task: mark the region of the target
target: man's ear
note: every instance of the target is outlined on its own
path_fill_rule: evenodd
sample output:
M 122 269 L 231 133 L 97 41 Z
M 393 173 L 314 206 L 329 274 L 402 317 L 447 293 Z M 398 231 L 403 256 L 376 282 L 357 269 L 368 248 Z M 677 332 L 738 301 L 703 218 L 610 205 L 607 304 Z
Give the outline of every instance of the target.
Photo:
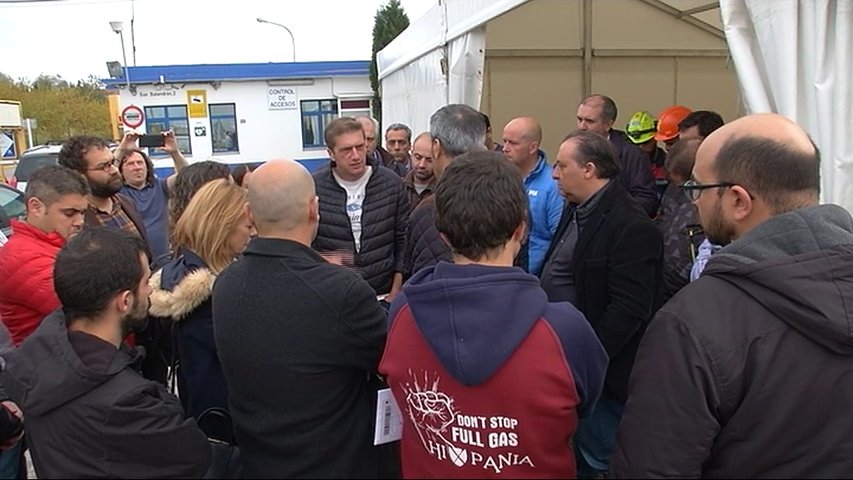
M 432 148 L 432 153 L 433 159 L 435 159 L 439 157 L 443 149 L 440 140 L 436 138 L 437 139 L 433 139 Z
M 35 197 L 30 197 L 26 202 L 27 214 L 34 213 L 38 216 L 44 215 L 46 213 L 47 207 L 41 200 Z
M 320 214 L 319 213 L 319 197 L 315 195 L 309 203 L 309 219 L 313 221 L 319 221 Z
M 739 185 L 734 185 L 728 188 L 729 191 L 727 197 L 724 193 L 724 201 L 728 202 L 733 221 L 742 221 L 748 218 L 753 212 L 756 206 L 755 201 L 750 195 L 748 191 L 743 187 Z
M 128 312 L 132 307 L 133 302 L 132 293 L 130 290 L 126 290 L 116 295 L 114 302 L 119 313 L 124 314 Z
M 244 212 L 247 216 L 252 225 L 255 225 L 255 220 L 248 201 L 244 204 L 243 210 Z

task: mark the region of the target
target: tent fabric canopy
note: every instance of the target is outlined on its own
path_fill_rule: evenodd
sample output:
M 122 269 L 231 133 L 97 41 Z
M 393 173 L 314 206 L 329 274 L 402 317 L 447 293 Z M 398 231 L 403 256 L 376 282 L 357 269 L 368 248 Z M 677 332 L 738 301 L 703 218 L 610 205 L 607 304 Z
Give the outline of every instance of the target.
M 719 12 L 711 2 L 699 4 L 682 0 L 637 0 L 681 18 L 690 16 L 690 22 L 703 21 L 701 28 L 718 28 L 706 21 L 718 11 L 735 68 L 747 113 L 775 112 L 788 116 L 806 129 L 822 152 L 822 201 L 841 205 L 853 212 L 853 94 L 851 90 L 852 56 L 843 50 L 853 45 L 853 0 L 719 0 Z M 441 0 L 376 56 L 382 88 L 384 123 L 404 121 L 416 132 L 428 130 L 430 115 L 441 106 L 451 103 L 464 103 L 479 109 L 482 95 L 486 44 L 485 25 L 491 20 L 531 0 Z
M 853 71 L 853 62 L 847 50 L 853 45 L 853 0 L 720 0 L 724 29 L 735 66 L 747 113 L 774 112 L 787 116 L 803 126 L 821 150 L 822 202 L 839 204 L 853 213 L 853 95 L 850 76 Z

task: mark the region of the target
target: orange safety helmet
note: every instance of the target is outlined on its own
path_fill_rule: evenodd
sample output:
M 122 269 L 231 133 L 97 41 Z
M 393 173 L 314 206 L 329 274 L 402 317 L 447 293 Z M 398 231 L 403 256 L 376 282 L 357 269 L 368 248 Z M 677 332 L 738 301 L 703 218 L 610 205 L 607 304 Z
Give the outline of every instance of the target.
M 679 132 L 678 124 L 692 112 L 689 108 L 679 105 L 674 105 L 662 110 L 658 116 L 657 132 L 654 137 L 656 141 L 665 142 L 674 139 L 678 136 Z

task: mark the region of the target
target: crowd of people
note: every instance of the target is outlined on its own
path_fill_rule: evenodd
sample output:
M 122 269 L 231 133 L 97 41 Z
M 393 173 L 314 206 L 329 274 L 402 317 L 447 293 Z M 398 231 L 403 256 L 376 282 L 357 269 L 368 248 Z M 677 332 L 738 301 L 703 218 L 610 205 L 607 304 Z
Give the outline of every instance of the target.
M 19 467 L 23 448 L 29 448 L 38 477 L 198 477 L 222 475 L 219 445 L 235 447 L 227 475 L 251 478 L 421 478 L 845 477 L 853 474 L 853 417 L 843 414 L 853 395 L 843 379 L 853 371 L 853 218 L 843 207 L 819 204 L 821 152 L 801 127 L 778 114 L 749 115 L 725 124 L 718 113 L 673 105 L 658 115 L 636 111 L 622 131 L 614 127 L 619 112 L 613 99 L 596 93 L 578 102 L 575 128 L 568 128 L 556 152 L 542 150 L 543 128 L 533 116 L 513 117 L 497 135 L 488 116 L 466 105 L 445 105 L 431 115 L 427 132 L 414 132 L 402 122 L 387 126 L 382 147 L 377 122 L 369 117 L 333 119 L 323 130 L 330 163 L 312 173 L 293 160 L 278 159 L 234 170 L 214 160 L 187 163 L 169 131 L 161 149 L 173 159 L 176 173 L 161 180 L 131 131 L 113 151 L 106 139 L 81 134 L 64 142 L 57 165 L 36 170 L 26 188 L 27 217 L 12 222 L 14 234 L 0 250 L 0 317 L 11 335 L 0 373 L 0 476 Z

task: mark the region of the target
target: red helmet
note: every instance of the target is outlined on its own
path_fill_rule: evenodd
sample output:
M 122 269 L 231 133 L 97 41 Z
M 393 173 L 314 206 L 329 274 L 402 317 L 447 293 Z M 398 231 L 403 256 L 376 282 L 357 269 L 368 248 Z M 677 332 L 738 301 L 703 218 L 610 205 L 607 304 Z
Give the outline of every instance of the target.
M 654 138 L 658 141 L 665 142 L 673 139 L 677 137 L 679 133 L 679 129 L 678 124 L 692 112 L 689 108 L 679 105 L 673 105 L 661 111 L 658 117 L 657 131 Z

